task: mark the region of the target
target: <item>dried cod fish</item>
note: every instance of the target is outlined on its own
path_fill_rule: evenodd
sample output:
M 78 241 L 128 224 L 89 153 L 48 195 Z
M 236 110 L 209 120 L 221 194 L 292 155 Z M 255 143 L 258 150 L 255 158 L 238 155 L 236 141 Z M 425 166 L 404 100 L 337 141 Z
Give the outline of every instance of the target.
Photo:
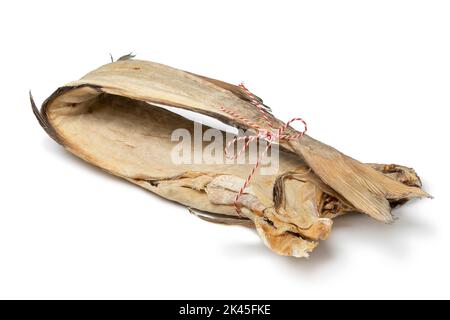
M 174 130 L 182 128 L 195 135 L 192 121 L 160 106 L 184 109 L 212 117 L 237 128 L 249 129 L 245 122 L 224 112 L 223 108 L 239 113 L 266 129 L 270 129 L 240 87 L 152 62 L 126 59 L 120 59 L 88 73 L 82 79 L 70 83 L 55 91 L 38 110 L 30 95 L 33 111 L 44 130 L 67 150 L 88 162 L 170 200 L 180 203 L 190 208 L 195 215 L 205 220 L 220 223 L 253 226 L 268 248 L 281 255 L 305 257 L 317 246 L 319 240 L 325 240 L 331 231 L 333 218 L 349 212 L 360 212 L 386 223 L 394 221 L 390 209 L 416 197 L 429 197 L 422 189 L 420 180 L 413 169 L 398 165 L 364 164 L 306 135 L 297 141 L 280 141 L 279 170 L 272 175 L 263 175 L 257 172 L 239 200 L 242 216 L 238 216 L 234 208 L 235 199 L 253 165 L 249 164 L 211 164 L 207 163 L 173 164 L 169 155 L 177 142 L 171 141 L 171 135 Z M 277 127 L 283 123 L 268 113 L 271 122 Z M 297 133 L 293 128 L 288 128 L 287 134 Z

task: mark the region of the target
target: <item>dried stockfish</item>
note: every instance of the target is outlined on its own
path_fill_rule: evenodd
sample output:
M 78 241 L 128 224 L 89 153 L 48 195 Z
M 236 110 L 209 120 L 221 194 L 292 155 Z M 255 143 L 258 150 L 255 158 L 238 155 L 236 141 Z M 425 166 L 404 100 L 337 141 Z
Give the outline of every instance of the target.
M 394 221 L 390 209 L 416 197 L 427 197 L 414 170 L 399 165 L 364 164 L 306 135 L 296 141 L 280 141 L 279 168 L 273 174 L 263 175 L 257 172 L 238 201 L 242 214 L 237 216 L 234 206 L 235 199 L 253 165 L 249 164 L 173 163 L 171 153 L 177 142 L 171 141 L 171 134 L 180 127 L 195 136 L 194 121 L 173 112 L 169 108 L 183 109 L 214 118 L 234 127 L 248 129 L 248 124 L 237 117 L 230 116 L 224 109 L 240 114 L 268 130 L 268 126 L 241 87 L 151 62 L 135 60 L 130 55 L 96 69 L 85 76 L 58 89 L 45 101 L 39 111 L 31 98 L 34 113 L 44 130 L 67 150 L 88 162 L 168 199 L 192 208 L 195 215 L 205 220 L 220 223 L 253 226 L 268 247 L 279 254 L 306 258 L 320 240 L 325 240 L 331 231 L 333 218 L 349 212 L 360 212 L 386 223 Z M 267 112 L 270 121 L 277 127 L 283 123 Z M 296 134 L 295 129 L 288 127 L 286 134 Z

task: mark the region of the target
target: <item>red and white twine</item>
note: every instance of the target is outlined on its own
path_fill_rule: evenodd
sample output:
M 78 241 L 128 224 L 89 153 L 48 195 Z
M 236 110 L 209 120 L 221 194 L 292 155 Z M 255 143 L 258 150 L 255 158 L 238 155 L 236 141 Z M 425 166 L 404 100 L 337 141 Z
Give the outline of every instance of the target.
M 224 149 L 226 157 L 233 160 L 237 159 L 249 146 L 252 141 L 259 139 L 263 139 L 268 142 L 264 152 L 260 153 L 254 166 L 239 191 L 234 200 L 234 204 L 237 214 L 240 216 L 241 211 L 238 205 L 238 201 L 243 194 L 245 189 L 249 186 L 251 180 L 260 164 L 262 158 L 269 150 L 273 142 L 288 141 L 295 140 L 300 138 L 307 132 L 307 123 L 301 118 L 293 118 L 279 128 L 274 127 L 264 107 L 254 94 L 253 94 L 241 83 L 239 86 L 249 98 L 252 105 L 254 105 L 260 112 L 262 117 L 266 123 L 270 130 L 265 129 L 234 111 L 221 107 L 221 110 L 232 116 L 236 121 L 245 123 L 248 127 L 253 129 L 257 132 L 255 135 L 251 135 L 236 137 L 226 145 L 225 149 Z M 285 134 L 285 132 L 290 125 L 296 121 L 301 121 L 304 127 L 303 131 L 293 134 Z M 235 154 L 230 154 L 228 149 L 232 146 L 242 140 L 246 141 L 245 142 L 241 150 Z

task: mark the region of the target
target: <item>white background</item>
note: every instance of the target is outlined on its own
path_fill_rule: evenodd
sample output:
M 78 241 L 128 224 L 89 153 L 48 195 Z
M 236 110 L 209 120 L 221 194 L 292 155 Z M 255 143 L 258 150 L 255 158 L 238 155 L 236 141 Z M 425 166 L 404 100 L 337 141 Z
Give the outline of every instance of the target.
M 450 271 L 448 186 L 449 176 L 448 132 L 450 93 L 450 3 L 446 1 L 243 1 L 41 1 L 0 2 L 1 173 L 0 214 L 0 298 L 275 298 L 298 299 L 321 298 L 449 298 Z M 404 164 L 415 168 L 422 178 L 425 187 L 436 199 L 416 201 L 395 212 L 400 219 L 393 225 L 382 225 L 362 215 L 337 219 L 330 239 L 321 243 L 309 260 L 281 257 L 267 250 L 254 232 L 243 228 L 209 224 L 190 215 L 187 210 L 89 166 L 66 152 L 46 135 L 32 115 L 27 96 L 31 88 L 39 104 L 58 87 L 109 61 L 109 52 L 117 57 L 132 51 L 141 59 L 151 60 L 234 83 L 244 80 L 251 90 L 263 97 L 281 120 L 299 116 L 307 119 L 311 135 L 362 161 Z

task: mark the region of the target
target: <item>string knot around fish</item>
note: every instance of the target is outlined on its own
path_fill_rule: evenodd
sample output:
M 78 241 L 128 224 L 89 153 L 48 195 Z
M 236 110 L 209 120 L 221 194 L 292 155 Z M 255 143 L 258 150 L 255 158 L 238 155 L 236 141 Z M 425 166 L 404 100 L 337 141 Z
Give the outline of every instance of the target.
M 251 104 L 257 108 L 266 124 L 271 129 L 266 129 L 246 118 L 237 112 L 221 107 L 221 110 L 227 113 L 235 119 L 243 122 L 250 128 L 255 130 L 257 134 L 242 136 L 237 136 L 224 147 L 225 156 L 229 159 L 235 160 L 248 149 L 250 144 L 254 141 L 260 139 L 267 141 L 267 145 L 262 153 L 260 153 L 254 166 L 234 199 L 234 206 L 239 217 L 241 215 L 241 211 L 238 202 L 240 198 L 243 194 L 245 189 L 249 186 L 250 182 L 259 166 L 262 158 L 268 151 L 274 142 L 289 141 L 296 140 L 304 136 L 307 131 L 307 123 L 301 118 L 297 117 L 293 118 L 278 128 L 275 127 L 269 117 L 265 107 L 257 98 L 254 94 L 249 91 L 243 83 L 239 84 L 239 86 L 244 92 L 249 99 Z M 296 121 L 303 123 L 303 130 L 293 134 L 287 134 L 285 133 L 289 126 Z M 240 141 L 244 141 L 244 144 L 241 150 L 235 154 L 228 152 L 230 148 Z

